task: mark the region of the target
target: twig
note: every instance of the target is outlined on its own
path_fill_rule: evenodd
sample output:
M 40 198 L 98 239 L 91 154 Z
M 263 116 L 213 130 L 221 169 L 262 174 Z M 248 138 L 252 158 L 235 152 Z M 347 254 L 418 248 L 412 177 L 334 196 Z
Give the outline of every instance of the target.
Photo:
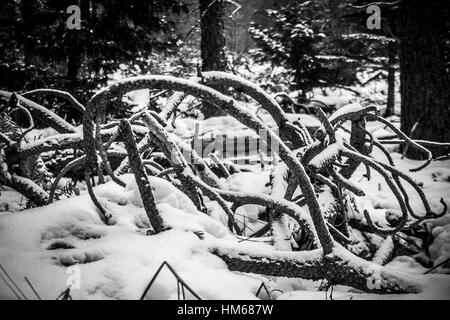
M 171 266 L 168 262 L 164 261 L 158 269 L 145 289 L 143 293 L 140 298 L 140 300 L 144 300 L 146 296 L 156 280 L 158 276 L 164 267 L 167 267 L 170 271 L 175 277 L 177 279 L 178 283 L 181 283 L 196 299 L 201 300 L 203 300 L 201 298 L 178 274 Z
M 23 93 L 22 92 L 22 96 L 26 96 L 41 95 L 45 96 L 46 95 L 50 95 L 63 98 L 72 104 L 77 110 L 81 112 L 85 112 L 85 107 L 75 98 L 69 93 L 65 91 L 50 89 L 39 89 L 31 91 L 30 91 Z
M 8 273 L 4 267 L 0 264 L 0 270 L 3 271 L 3 272 L 7 278 L 12 284 L 15 288 L 15 290 L 11 289 L 11 290 L 15 291 L 16 289 L 19 294 L 20 293 L 25 300 L 29 300 L 20 288 Z M 5 278 L 0 274 L 0 275 L 4 281 L 4 282 L 8 284 Z M 15 292 L 14 292 L 16 295 L 17 297 L 17 293 Z M 11 288 L 9 285 L 7 286 Z M 19 298 L 19 300 L 23 300 L 21 299 Z
M 427 155 L 427 159 L 425 163 L 419 167 L 414 169 L 409 170 L 412 172 L 416 172 L 420 171 L 428 166 L 433 160 L 433 155 L 430 151 L 407 136 L 400 130 L 396 128 L 393 124 L 381 117 L 377 116 L 375 117 L 371 117 L 369 118 L 374 119 L 384 124 L 392 130 L 403 139 L 404 139 L 406 143 L 407 143 L 413 147 L 421 151 Z
M 225 178 L 229 178 L 231 175 L 230 173 L 223 163 L 217 156 L 216 154 L 212 153 L 209 156 L 216 165 L 217 165 L 224 176 Z
M 424 273 L 425 274 L 429 274 L 440 267 L 444 265 L 448 262 L 450 261 L 450 258 L 446 260 L 434 267 Z
M 31 289 L 38 299 L 38 300 L 42 300 L 40 296 L 32 284 L 26 276 L 25 278 L 24 278 L 27 283 Z
M 18 294 L 14 288 L 7 280 L 2 274 L 3 273 L 0 273 L 0 277 L 8 287 L 11 290 L 18 300 L 23 300 L 23 298 Z

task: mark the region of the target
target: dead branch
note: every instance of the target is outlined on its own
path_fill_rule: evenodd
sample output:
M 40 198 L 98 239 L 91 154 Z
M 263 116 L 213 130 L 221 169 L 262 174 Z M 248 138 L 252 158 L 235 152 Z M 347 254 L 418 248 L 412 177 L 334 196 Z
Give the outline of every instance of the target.
M 151 225 L 156 233 L 163 232 L 166 228 L 155 203 L 153 192 L 154 188 L 151 184 L 149 179 L 144 169 L 144 166 L 139 153 L 132 131 L 130 123 L 126 120 L 121 122 L 119 129 L 121 136 L 127 150 L 128 155 L 133 173 L 134 173 L 136 182 L 140 193 L 147 216 Z

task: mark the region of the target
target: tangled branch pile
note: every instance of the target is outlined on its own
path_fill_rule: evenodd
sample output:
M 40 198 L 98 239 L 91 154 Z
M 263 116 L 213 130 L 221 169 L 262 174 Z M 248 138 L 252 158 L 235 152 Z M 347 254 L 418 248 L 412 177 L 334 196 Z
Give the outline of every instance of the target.
M 212 248 L 211 252 L 224 260 L 231 270 L 283 277 L 296 277 L 314 280 L 326 280 L 329 285 L 347 285 L 367 292 L 384 293 L 412 293 L 420 291 L 420 287 L 412 280 L 383 266 L 392 254 L 395 235 L 409 232 L 422 221 L 436 218 L 446 213 L 446 204 L 442 213 L 433 213 L 421 187 L 409 176 L 396 168 L 393 159 L 383 145 L 366 130 L 366 121 L 379 121 L 393 130 L 403 142 L 427 154 L 428 160 L 414 171 L 421 170 L 432 162 L 434 156 L 425 148 L 429 142 L 412 140 L 379 115 L 375 106 L 363 107 L 355 103 L 342 108 L 329 118 L 318 108 L 315 114 L 323 125 L 315 132 L 309 132 L 301 123 L 291 121 L 275 100 L 256 85 L 239 77 L 219 72 L 206 72 L 190 80 L 161 76 L 146 76 L 122 80 L 96 93 L 85 108 L 68 93 L 54 90 L 38 90 L 22 94 L 0 91 L 2 122 L 0 142 L 2 152 L 0 177 L 1 183 L 25 195 L 34 206 L 45 206 L 57 198 L 56 190 L 61 178 L 76 170 L 84 169 L 84 179 L 91 198 L 105 224 L 112 224 L 111 215 L 97 198 L 93 186 L 94 182 L 105 183 L 105 174 L 122 187 L 126 187 L 120 176 L 131 171 L 135 177 L 153 234 L 168 230 L 155 203 L 152 186 L 148 176 L 164 177 L 189 197 L 200 212 L 208 213 L 204 201 L 216 201 L 228 217 L 228 228 L 237 236 L 243 236 L 245 232 L 235 219 L 237 208 L 251 204 L 266 207 L 267 225 L 250 236 L 254 238 L 270 235 L 277 253 L 256 252 L 234 246 Z M 210 107 L 217 107 L 257 133 L 267 132 L 267 144 L 277 146 L 275 151 L 279 160 L 271 172 L 271 195 L 235 193 L 225 189 L 220 178 L 230 176 L 229 168 L 216 157 L 210 162 L 200 157 L 193 148 L 165 129 L 182 102 L 190 97 L 200 99 Z M 401 212 L 388 228 L 377 225 L 368 209 L 358 207 L 353 200 L 366 194 L 350 180 L 360 165 L 367 167 L 366 179 L 371 180 L 372 170 L 383 177 L 398 202 Z M 134 115 L 130 118 L 105 122 L 110 101 L 119 98 L 132 91 L 142 89 L 156 89 L 174 92 L 160 113 L 147 110 Z M 51 111 L 25 96 L 48 95 L 57 96 L 84 113 L 82 131 L 68 123 Z M 376 235 L 382 239 L 370 261 L 358 257 L 349 250 L 354 240 L 353 229 Z M 42 164 L 41 155 L 58 150 L 60 156 L 53 159 L 60 168 L 50 187 L 44 188 L 34 174 L 37 164 Z M 227 95 L 229 87 L 254 99 L 274 120 L 278 128 L 278 134 L 240 103 Z M 23 138 L 33 127 L 36 119 L 57 131 L 58 135 L 28 143 Z M 404 184 L 409 184 L 417 193 L 425 209 L 426 215 L 416 214 L 411 207 Z M 16 127 L 10 116 L 12 112 L 21 112 L 28 118 L 30 125 L 24 132 Z M 370 156 L 375 147 L 386 155 L 386 161 L 380 161 Z M 346 130 L 351 134 L 348 142 L 342 135 Z M 288 227 L 289 220 L 297 226 L 294 231 Z M 351 122 L 350 131 L 342 125 Z

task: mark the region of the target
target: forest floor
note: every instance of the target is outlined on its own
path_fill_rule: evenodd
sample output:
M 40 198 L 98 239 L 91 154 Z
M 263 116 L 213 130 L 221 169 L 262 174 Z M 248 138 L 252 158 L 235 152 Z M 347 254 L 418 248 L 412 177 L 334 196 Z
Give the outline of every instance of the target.
M 85 190 L 81 190 L 81 195 L 59 201 L 45 207 L 19 211 L 24 201 L 21 196 L 10 190 L 1 190 L 0 207 L 0 263 L 29 299 L 36 298 L 24 278 L 29 280 L 43 299 L 54 299 L 72 283 L 71 296 L 75 299 L 139 299 L 162 262 L 168 262 L 185 282 L 203 299 L 269 299 L 265 291 L 256 296 L 259 287 L 265 282 L 272 299 L 450 299 L 450 276 L 446 274 L 448 270 L 440 268 L 427 275 L 423 275 L 427 270 L 410 256 L 397 256 L 388 266 L 413 277 L 423 284 L 423 292 L 418 295 L 368 295 L 352 288 L 338 286 L 327 292 L 319 291 L 320 283 L 298 279 L 277 278 L 229 271 L 225 263 L 221 259 L 210 253 L 210 249 L 216 246 L 247 247 L 269 253 L 274 250 L 270 243 L 245 241 L 232 235 L 226 227 L 226 215 L 215 202 L 207 203 L 209 216 L 199 213 L 190 200 L 167 181 L 154 177 L 150 179 L 155 188 L 156 202 L 164 220 L 171 230 L 157 235 L 148 236 L 149 225 L 133 175 L 127 175 L 122 178 L 127 184 L 126 190 L 112 182 L 95 187 L 95 193 L 113 217 L 113 225 L 107 226 L 102 222 L 96 209 Z M 375 175 L 369 184 L 363 176 L 365 168 L 361 168 L 351 179 L 366 191 L 367 196 L 359 200 L 359 205 L 370 208 L 376 222 L 384 223 L 387 210 L 399 210 L 394 197 L 380 177 Z M 450 204 L 450 161 L 433 162 L 429 167 L 418 173 L 411 174 L 414 179 L 421 183 L 433 210 L 439 211 L 441 197 Z M 270 167 L 262 171 L 259 165 L 250 172 L 236 174 L 223 181 L 229 190 L 250 193 L 270 193 L 268 187 Z M 433 232 L 435 240 L 429 251 L 431 259 L 435 265 L 450 258 L 450 214 L 428 223 Z M 146 296 L 147 299 L 178 299 L 177 279 L 165 268 Z M 263 226 L 257 217 L 262 208 L 251 205 L 238 209 L 238 220 L 250 232 Z M 404 159 L 392 149 L 392 154 L 398 168 L 406 172 L 410 168 L 417 166 L 417 162 Z M 15 299 L 14 293 L 0 280 L 0 299 Z M 425 214 L 418 197 L 411 196 L 411 204 L 418 214 Z M 217 128 L 221 124 L 229 129 L 230 125 L 226 118 L 210 120 L 212 127 Z M 353 251 L 364 250 L 362 242 L 354 246 Z M 193 125 L 186 122 L 184 131 Z M 377 135 L 384 135 L 381 128 Z M 186 298 L 193 298 L 187 291 Z

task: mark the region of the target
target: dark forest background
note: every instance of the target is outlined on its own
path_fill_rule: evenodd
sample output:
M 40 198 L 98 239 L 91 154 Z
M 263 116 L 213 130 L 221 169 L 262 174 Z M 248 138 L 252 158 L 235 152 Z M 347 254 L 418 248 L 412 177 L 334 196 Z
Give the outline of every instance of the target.
M 271 87 L 265 89 L 274 93 L 281 91 L 296 92 L 295 100 L 302 104 L 315 88 L 341 87 L 350 90 L 356 84 L 361 85 L 357 73 L 366 72 L 372 75 L 368 81 L 387 81 L 388 87 L 385 117 L 395 114 L 395 90 L 401 90 L 401 128 L 415 138 L 444 142 L 450 140 L 450 127 L 447 122 L 450 117 L 450 68 L 449 64 L 450 12 L 448 1 L 401 0 L 377 3 L 381 10 L 381 28 L 372 30 L 367 27 L 369 1 L 347 0 L 280 0 L 276 1 L 260 0 L 184 0 L 3 0 L 0 6 L 0 89 L 20 92 L 44 87 L 68 90 L 84 104 L 99 87 L 106 85 L 115 75 L 168 74 L 191 77 L 200 63 L 203 70 L 224 70 L 237 73 L 240 67 L 266 63 L 284 68 L 284 74 L 267 82 Z M 76 4 L 81 8 L 81 30 L 69 30 L 66 25 L 68 17 L 67 7 Z M 398 73 L 401 80 L 400 88 L 395 87 Z M 411 149 L 410 156 L 420 157 Z

